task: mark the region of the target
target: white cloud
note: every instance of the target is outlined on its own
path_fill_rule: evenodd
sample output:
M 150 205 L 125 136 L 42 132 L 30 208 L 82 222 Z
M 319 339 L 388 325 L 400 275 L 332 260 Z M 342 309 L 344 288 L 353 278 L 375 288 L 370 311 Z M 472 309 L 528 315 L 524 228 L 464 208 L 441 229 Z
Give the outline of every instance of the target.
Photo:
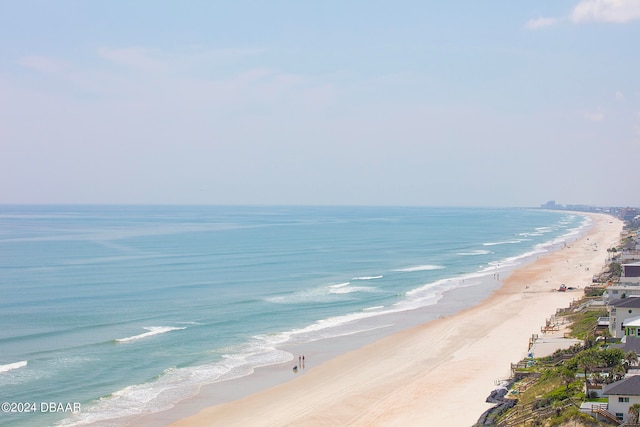
M 525 25 L 525 29 L 535 30 L 537 29 L 554 25 L 558 22 L 558 18 L 544 17 L 540 17 L 538 18 L 529 20 Z
M 616 100 L 621 101 L 625 99 L 625 98 L 624 94 L 621 91 L 617 90 L 615 96 Z
M 640 0 L 581 0 L 574 8 L 570 17 L 572 21 L 576 23 L 587 22 L 604 22 L 623 23 L 638 19 L 640 19 Z
M 589 22 L 624 23 L 636 20 L 640 20 L 640 0 L 580 0 L 569 15 L 569 19 L 575 24 Z M 564 19 L 549 17 L 541 17 L 534 19 L 530 19 L 524 26 L 526 29 L 533 30 L 554 25 Z

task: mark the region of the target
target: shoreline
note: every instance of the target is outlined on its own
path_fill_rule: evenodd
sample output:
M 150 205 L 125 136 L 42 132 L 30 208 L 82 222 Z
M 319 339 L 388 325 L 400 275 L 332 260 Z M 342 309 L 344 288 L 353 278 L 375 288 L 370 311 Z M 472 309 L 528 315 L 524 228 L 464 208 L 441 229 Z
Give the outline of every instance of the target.
M 284 425 L 293 424 L 316 425 L 424 425 L 425 421 L 467 426 L 473 424 L 482 413 L 491 406 L 484 401 L 498 379 L 508 376 L 510 363 L 520 360 L 526 353 L 526 343 L 531 334 L 539 331 L 546 318 L 555 313 L 555 308 L 567 306 L 571 300 L 581 296 L 573 292 L 562 293 L 549 291 L 561 283 L 581 287 L 590 283 L 592 274 L 603 267 L 607 248 L 618 242 L 622 222 L 610 216 L 589 214 L 593 221 L 586 233 L 564 248 L 557 249 L 512 270 L 501 286 L 477 305 L 437 319 L 433 317 L 420 319 L 419 324 L 368 344 L 364 338 L 345 337 L 355 348 L 338 355 L 327 354 L 327 360 L 318 365 L 316 358 L 307 361 L 307 369 L 291 378 L 291 364 L 282 364 L 280 368 L 258 369 L 244 383 L 259 383 L 261 375 L 275 375 L 279 377 L 277 384 L 263 391 L 243 389 L 241 381 L 225 391 L 228 402 L 211 405 L 218 400 L 214 394 L 205 391 L 167 411 L 140 417 L 130 425 L 159 424 L 177 426 L 234 425 Z M 464 414 L 459 409 L 462 401 L 465 407 Z

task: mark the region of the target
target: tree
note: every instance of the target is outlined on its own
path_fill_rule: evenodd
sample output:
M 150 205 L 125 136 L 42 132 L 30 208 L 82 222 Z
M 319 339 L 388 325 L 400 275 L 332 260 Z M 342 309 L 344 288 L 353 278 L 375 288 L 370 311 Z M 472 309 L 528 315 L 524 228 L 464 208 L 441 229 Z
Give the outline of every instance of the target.
M 611 368 L 621 364 L 624 360 L 625 354 L 623 350 L 618 348 L 611 348 L 605 349 L 600 351 L 599 358 L 605 363 L 607 367 Z
M 575 379 L 576 369 L 574 369 L 566 365 L 565 366 L 561 366 L 558 370 L 558 374 L 562 379 L 565 385 L 567 393 L 569 390 L 569 386 L 574 379 Z
M 611 382 L 613 382 L 621 380 L 625 376 L 626 372 L 625 367 L 621 364 L 615 366 L 610 369 L 610 374 Z
M 583 370 L 585 378 L 585 393 L 588 398 L 589 394 L 589 375 L 600 363 L 600 359 L 596 349 L 588 349 L 577 355 L 576 358 L 577 366 Z
M 628 421 L 629 424 L 637 424 L 639 420 L 640 416 L 640 404 L 637 403 L 630 406 L 628 414 L 629 414 Z
M 592 374 L 591 378 L 595 384 L 601 384 L 605 382 L 605 378 L 601 373 L 597 372 L 593 374 Z
M 626 370 L 628 371 L 631 366 L 635 366 L 638 362 L 638 356 L 636 352 L 634 351 L 629 351 L 624 354 L 624 362 Z
M 589 333 L 585 336 L 583 345 L 585 349 L 589 349 L 593 347 L 596 343 L 596 339 L 594 335 L 591 333 Z
M 622 265 L 616 262 L 614 262 L 609 265 L 609 269 L 610 273 L 609 276 L 610 278 L 615 277 L 620 277 L 622 274 Z

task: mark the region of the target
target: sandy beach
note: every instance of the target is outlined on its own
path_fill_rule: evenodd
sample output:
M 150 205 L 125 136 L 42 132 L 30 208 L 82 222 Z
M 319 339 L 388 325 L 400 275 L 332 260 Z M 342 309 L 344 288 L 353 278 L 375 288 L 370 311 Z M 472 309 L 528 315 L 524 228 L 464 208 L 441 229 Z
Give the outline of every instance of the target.
M 502 286 L 478 305 L 460 312 L 390 336 L 307 369 L 287 382 L 234 401 L 210 407 L 170 425 L 178 427 L 223 426 L 376 426 L 471 426 L 490 405 L 483 402 L 498 380 L 508 377 L 510 364 L 526 356 L 528 340 L 559 307 L 566 307 L 573 300 L 582 297 L 584 286 L 590 284 L 593 275 L 601 270 L 607 257 L 607 248 L 614 246 L 619 240 L 622 222 L 607 215 L 592 215 L 593 225 L 584 236 L 563 248 L 544 256 L 514 271 L 502 281 Z M 554 291 L 563 283 L 578 290 L 566 292 Z

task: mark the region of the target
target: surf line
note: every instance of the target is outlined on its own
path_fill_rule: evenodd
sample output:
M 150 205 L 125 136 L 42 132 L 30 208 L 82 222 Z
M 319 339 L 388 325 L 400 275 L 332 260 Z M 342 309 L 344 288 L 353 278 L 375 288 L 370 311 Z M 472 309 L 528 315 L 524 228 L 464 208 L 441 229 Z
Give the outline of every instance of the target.
M 148 331 L 148 332 L 133 336 L 119 339 L 116 339 L 115 342 L 120 343 L 124 343 L 138 340 L 150 337 L 156 335 L 161 334 L 172 331 L 186 329 L 186 327 L 145 327 L 144 329 Z

